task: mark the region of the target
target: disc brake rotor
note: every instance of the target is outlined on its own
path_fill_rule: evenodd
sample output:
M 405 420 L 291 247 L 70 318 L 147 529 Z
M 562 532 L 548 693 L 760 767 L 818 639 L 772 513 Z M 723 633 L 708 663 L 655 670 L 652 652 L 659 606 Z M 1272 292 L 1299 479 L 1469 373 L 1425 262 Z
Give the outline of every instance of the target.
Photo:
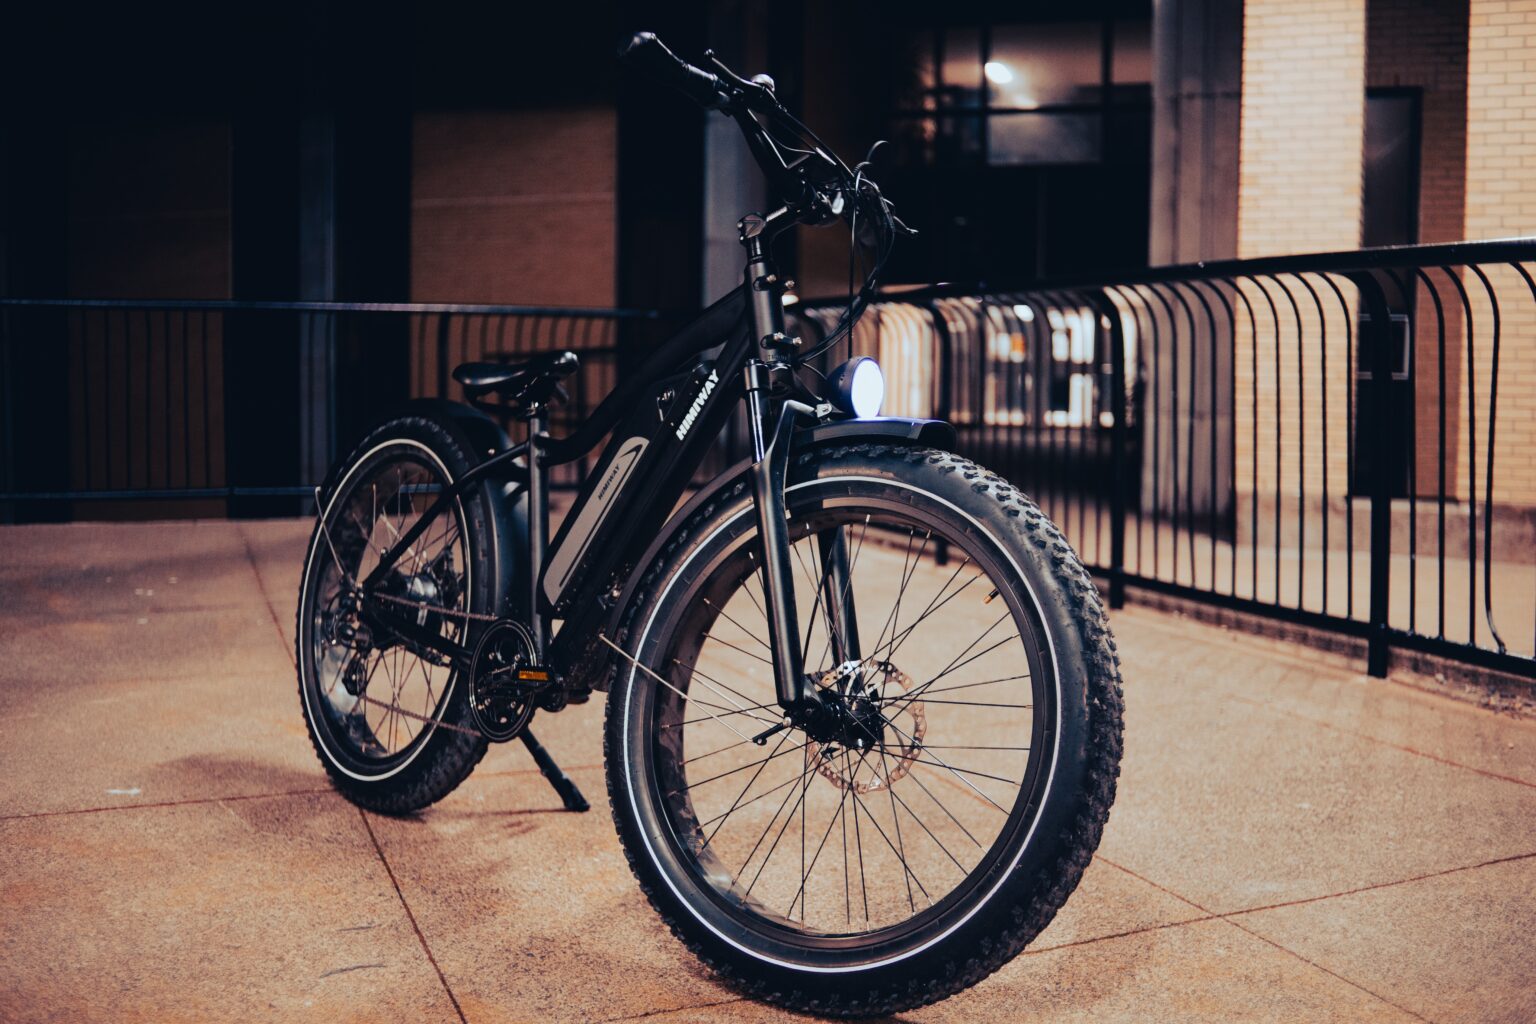
M 885 716 L 885 709 L 900 699 L 900 694 L 911 690 L 914 684 L 910 677 L 888 662 L 861 663 L 849 662 L 822 673 L 816 680 L 817 688 L 834 691 L 857 710 L 860 702 L 869 702 L 885 723 L 879 731 L 884 737 L 868 751 L 853 751 L 839 743 L 811 743 L 813 766 L 820 775 L 839 788 L 861 794 L 883 790 L 907 774 L 915 763 L 926 732 L 926 716 L 921 705 L 915 702 L 903 703 L 896 714 L 906 714 L 911 723 L 899 728 L 893 724 L 895 715 Z M 851 763 L 845 754 L 854 755 Z

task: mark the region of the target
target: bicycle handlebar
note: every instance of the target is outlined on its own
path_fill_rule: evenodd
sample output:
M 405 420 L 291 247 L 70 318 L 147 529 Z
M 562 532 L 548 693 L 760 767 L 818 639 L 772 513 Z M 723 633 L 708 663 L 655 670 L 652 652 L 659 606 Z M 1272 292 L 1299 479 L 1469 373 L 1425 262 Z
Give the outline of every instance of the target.
M 729 98 L 719 77 L 692 65 L 677 56 L 663 44 L 655 34 L 648 32 L 637 32 L 620 48 L 619 55 L 626 62 L 668 84 L 675 86 L 706 109 L 721 109 L 728 105 Z

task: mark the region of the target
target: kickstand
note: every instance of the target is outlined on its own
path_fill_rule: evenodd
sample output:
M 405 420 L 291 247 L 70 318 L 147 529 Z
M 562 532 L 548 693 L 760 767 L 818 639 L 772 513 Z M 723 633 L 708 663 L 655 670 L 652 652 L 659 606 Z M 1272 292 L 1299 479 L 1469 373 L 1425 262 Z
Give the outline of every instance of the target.
M 525 729 L 520 736 L 523 743 L 536 762 L 541 772 L 560 796 L 566 809 L 575 812 L 586 812 L 590 805 L 574 782 L 562 771 L 548 752 L 537 740 L 531 732 Z

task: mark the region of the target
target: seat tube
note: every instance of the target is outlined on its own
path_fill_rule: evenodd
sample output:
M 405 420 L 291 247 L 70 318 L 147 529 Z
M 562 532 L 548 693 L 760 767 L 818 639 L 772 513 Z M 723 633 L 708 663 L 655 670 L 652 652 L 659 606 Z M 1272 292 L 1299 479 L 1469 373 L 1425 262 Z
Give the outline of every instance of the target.
M 540 610 L 540 584 L 548 542 L 548 498 L 547 493 L 548 469 L 544 462 L 544 445 L 547 438 L 547 412 L 540 406 L 528 418 L 529 453 L 528 458 L 528 559 L 529 583 L 527 615 L 538 658 L 542 664 L 547 643 L 547 621 Z

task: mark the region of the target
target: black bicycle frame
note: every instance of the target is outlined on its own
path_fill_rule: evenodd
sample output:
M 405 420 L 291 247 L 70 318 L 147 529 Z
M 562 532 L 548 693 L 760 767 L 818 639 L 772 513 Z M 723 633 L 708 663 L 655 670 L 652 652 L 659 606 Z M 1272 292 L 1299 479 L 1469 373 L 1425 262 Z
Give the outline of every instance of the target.
M 611 654 L 602 640 L 624 586 L 651 540 L 664 525 L 738 402 L 746 401 L 754 457 L 752 479 L 779 702 L 790 712 L 818 703 L 803 671 L 783 496 L 792 434 L 797 421 L 830 415 L 831 407 L 798 401 L 790 360 L 796 341 L 785 334 L 782 284 L 767 253 L 772 236 L 794 224 L 794 215 L 782 209 L 766 218 L 752 216 L 742 221 L 742 241 L 747 253 L 746 281 L 662 345 L 567 438 L 548 438 L 543 408 L 528 412 L 528 439 L 483 461 L 448 487 L 386 553 L 362 585 L 365 592 L 383 581 L 401 556 L 454 501 L 486 480 L 519 482 L 509 501 L 526 491 L 530 503 L 528 548 L 529 592 L 517 599 L 542 658 L 569 689 L 590 689 L 590 673 Z M 551 545 L 547 538 L 547 475 L 549 467 L 580 458 L 611 430 L 610 440 Z M 829 567 L 835 647 L 841 660 L 859 656 L 846 590 Z M 408 640 L 429 646 L 467 667 L 470 652 L 441 636 L 391 615 L 389 625 Z M 846 566 L 840 533 L 821 554 L 828 567 Z M 559 635 L 551 636 L 550 621 L 564 619 Z

